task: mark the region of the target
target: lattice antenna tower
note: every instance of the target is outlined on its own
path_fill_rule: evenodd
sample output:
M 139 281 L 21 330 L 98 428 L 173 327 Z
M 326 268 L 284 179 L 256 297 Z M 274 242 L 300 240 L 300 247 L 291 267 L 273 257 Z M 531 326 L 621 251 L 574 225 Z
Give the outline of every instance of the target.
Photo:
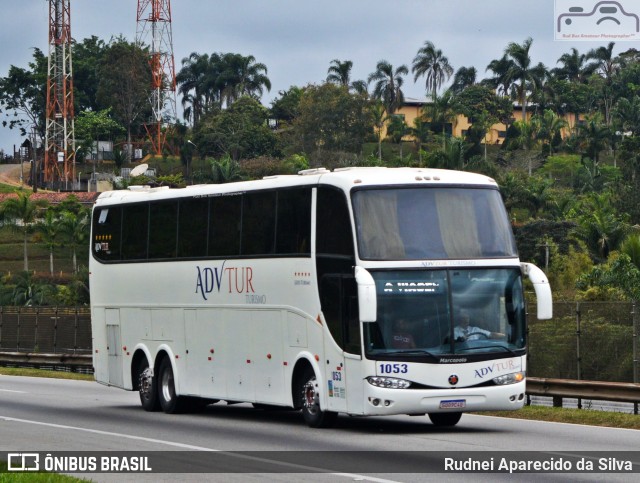
M 139 45 L 148 45 L 150 49 L 149 61 L 152 73 L 152 91 L 151 95 L 152 119 L 145 127 L 153 147 L 153 151 L 157 156 L 162 154 L 166 139 L 167 129 L 162 129 L 166 124 L 175 122 L 176 116 L 176 86 L 171 23 L 171 11 L 170 0 L 138 0 L 137 15 L 137 26 L 136 39 Z
M 73 181 L 75 174 L 75 147 L 73 85 L 70 22 L 70 0 L 49 0 L 49 44 L 46 111 L 46 122 L 44 172 L 44 181 L 49 184 L 55 181 Z

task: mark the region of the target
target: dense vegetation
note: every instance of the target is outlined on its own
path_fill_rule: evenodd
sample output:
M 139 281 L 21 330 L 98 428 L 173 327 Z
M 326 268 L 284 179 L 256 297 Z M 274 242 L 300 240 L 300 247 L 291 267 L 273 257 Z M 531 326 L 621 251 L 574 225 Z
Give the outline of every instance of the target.
M 267 67 L 252 56 L 233 53 L 193 53 L 183 60 L 176 78 L 185 118 L 169 134 L 166 156 L 150 161 L 160 174 L 153 182 L 180 187 L 187 182 L 223 182 L 289 172 L 320 165 L 327 167 L 370 165 L 432 167 L 478 171 L 498 180 L 515 230 L 521 257 L 545 268 L 558 299 L 623 300 L 640 299 L 640 53 L 633 48 L 614 56 L 614 42 L 581 54 L 575 47 L 560 57 L 552 69 L 534 61 L 529 54 L 533 39 L 520 43 L 512 42 L 486 67 L 487 77 L 480 79 L 474 66 L 455 69 L 441 50 L 428 40 L 417 51 L 411 65 L 395 65 L 382 59 L 365 81 L 351 79 L 352 61 L 335 59 L 328 66 L 326 82 L 319 85 L 293 86 L 279 93 L 267 108 L 259 100 L 271 87 Z M 146 49 L 119 37 L 107 43 L 95 37 L 74 44 L 74 82 L 79 150 L 89 151 L 95 141 L 110 139 L 121 145 L 130 139 L 145 139 L 143 124 L 149 117 L 147 99 L 150 74 Z M 11 67 L 6 77 L 0 78 L 0 111 L 6 125 L 20 130 L 35 123 L 43 131 L 46 57 L 36 48 L 28 68 Z M 34 207 L 33 218 L 24 218 L 11 207 L 3 206 L 4 223 L 14 225 L 24 240 L 57 256 L 58 245 L 42 227 L 67 220 L 63 209 Z M 397 112 L 404 102 L 403 86 L 408 76 L 424 85 L 428 101 L 421 116 L 410 127 Z M 488 146 L 484 141 L 489 129 L 498 122 L 507 126 L 503 144 Z M 461 114 L 472 122 L 463 139 L 450 136 L 449 132 Z M 125 153 L 114 153 L 115 169 L 127 161 Z M 4 276 L 13 291 L 17 283 L 13 272 Z M 65 240 L 65 247 L 86 242 Z M 20 196 L 19 200 L 28 207 L 28 197 Z M 76 266 L 69 273 L 81 272 Z

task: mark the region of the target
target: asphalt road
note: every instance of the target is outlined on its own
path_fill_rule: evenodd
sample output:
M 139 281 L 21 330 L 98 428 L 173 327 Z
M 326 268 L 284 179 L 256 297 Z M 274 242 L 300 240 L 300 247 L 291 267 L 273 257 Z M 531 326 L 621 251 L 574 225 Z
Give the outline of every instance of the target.
M 332 468 L 329 459 L 342 455 L 369 462 L 372 468 L 384 467 L 389 451 L 422 451 L 416 456 L 440 466 L 443 456 L 462 461 L 472 452 L 500 461 L 501 456 L 514 451 L 538 451 L 541 458 L 554 461 L 564 458 L 584 457 L 597 465 L 600 458 L 615 457 L 625 451 L 638 451 L 640 447 L 640 431 L 519 420 L 465 414 L 456 428 L 442 429 L 431 425 L 426 417 L 409 416 L 360 418 L 341 416 L 333 429 L 309 429 L 297 412 L 258 410 L 247 404 L 230 405 L 219 403 L 198 414 L 171 415 L 144 412 L 140 407 L 137 394 L 103 386 L 92 382 L 0 376 L 0 458 L 7 452 L 87 451 L 94 452 L 127 451 L 137 455 L 149 451 L 166 451 L 167 461 L 175 459 L 177 469 L 198 464 L 196 456 L 205 451 L 234 451 L 227 461 L 247 468 L 253 473 L 189 473 L 181 475 L 163 474 L 134 475 L 95 473 L 86 476 L 95 481 L 268 481 L 507 481 L 637 481 L 640 470 L 640 452 L 626 455 L 624 461 L 631 461 L 634 474 L 622 473 L 520 473 L 511 475 L 503 473 L 403 473 L 367 472 L 368 466 L 354 463 L 332 473 L 314 474 L 312 468 Z M 304 452 L 280 466 L 281 473 L 259 474 L 281 453 L 246 453 L 255 452 Z

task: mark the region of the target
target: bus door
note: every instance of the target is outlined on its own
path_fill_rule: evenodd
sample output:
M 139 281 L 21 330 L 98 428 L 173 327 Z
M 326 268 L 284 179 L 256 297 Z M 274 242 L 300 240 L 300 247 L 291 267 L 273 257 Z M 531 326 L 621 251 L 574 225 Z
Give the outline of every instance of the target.
M 118 387 L 123 388 L 123 368 L 121 344 L 120 319 L 119 309 L 105 309 L 107 350 L 108 356 L 108 380 L 109 384 Z
M 325 359 L 323 363 L 326 367 L 326 388 L 329 404 L 328 409 L 334 411 L 347 411 L 347 401 L 357 395 L 351 394 L 347 400 L 347 393 L 354 384 L 347 384 L 352 381 L 358 388 L 358 378 L 349 379 L 360 365 L 361 356 L 360 341 L 360 326 L 358 314 L 357 287 L 353 275 L 340 273 L 336 274 L 329 273 L 322 277 L 320 287 L 321 306 L 331 337 L 326 337 L 324 343 Z

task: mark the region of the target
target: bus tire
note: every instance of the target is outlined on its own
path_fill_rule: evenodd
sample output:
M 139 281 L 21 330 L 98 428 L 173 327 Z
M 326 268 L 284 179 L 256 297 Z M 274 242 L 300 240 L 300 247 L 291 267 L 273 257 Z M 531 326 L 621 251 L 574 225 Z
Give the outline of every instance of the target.
M 451 427 L 456 425 L 460 421 L 462 414 L 461 412 L 453 412 L 451 413 L 429 413 L 428 415 L 431 421 L 435 426 L 442 427 Z
M 315 373 L 311 368 L 307 368 L 303 374 L 302 381 L 299 392 L 303 417 L 308 426 L 314 428 L 327 428 L 332 426 L 335 422 L 337 418 L 337 413 L 321 410 L 319 402 L 319 389 L 317 379 Z
M 141 405 L 144 410 L 151 412 L 158 411 L 160 408 L 160 403 L 158 398 L 157 383 L 156 385 L 157 378 L 153 376 L 153 375 L 146 357 L 140 361 L 137 372 L 138 378 L 138 387 Z
M 160 364 L 157 379 L 157 392 L 160 405 L 163 411 L 168 414 L 173 414 L 183 412 L 186 407 L 187 398 L 177 396 L 175 390 L 175 382 L 174 375 L 170 360 L 165 357 Z

